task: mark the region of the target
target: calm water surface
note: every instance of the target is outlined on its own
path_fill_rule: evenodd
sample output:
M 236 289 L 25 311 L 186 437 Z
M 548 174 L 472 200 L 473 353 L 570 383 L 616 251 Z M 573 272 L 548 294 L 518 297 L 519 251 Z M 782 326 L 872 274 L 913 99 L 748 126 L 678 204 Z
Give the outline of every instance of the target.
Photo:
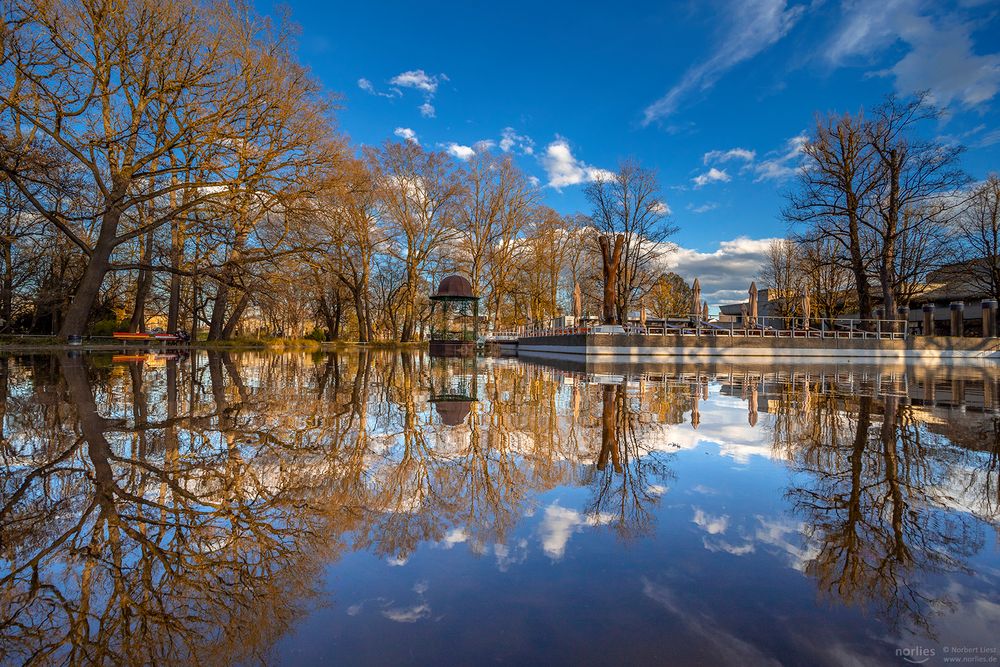
M 414 353 L 286 354 L 203 352 L 181 359 L 54 355 L 0 359 L 0 664 L 132 664 L 804 664 L 939 664 L 956 655 L 996 665 L 1000 643 L 1000 382 L 996 368 L 692 366 L 577 368 L 508 359 L 438 360 Z

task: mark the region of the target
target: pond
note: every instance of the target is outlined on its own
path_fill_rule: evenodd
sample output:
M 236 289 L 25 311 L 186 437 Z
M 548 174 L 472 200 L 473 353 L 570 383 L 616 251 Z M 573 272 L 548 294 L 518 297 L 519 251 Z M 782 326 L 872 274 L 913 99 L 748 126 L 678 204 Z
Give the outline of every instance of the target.
M 446 360 L 411 352 L 287 353 L 200 351 L 188 356 L 109 356 L 81 353 L 0 358 L 0 663 L 5 664 L 557 664 L 939 664 L 953 656 L 988 665 L 1000 657 L 1000 387 L 997 367 L 699 365 L 607 366 L 497 358 Z

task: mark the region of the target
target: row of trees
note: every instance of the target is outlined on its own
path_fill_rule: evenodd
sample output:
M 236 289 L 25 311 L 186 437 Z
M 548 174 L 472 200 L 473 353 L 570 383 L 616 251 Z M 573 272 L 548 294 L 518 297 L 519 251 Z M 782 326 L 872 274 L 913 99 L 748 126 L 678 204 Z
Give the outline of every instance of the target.
M 14 1 L 5 3 L 0 97 L 0 329 L 70 335 L 122 327 L 137 331 L 151 324 L 223 340 L 243 331 L 301 336 L 316 325 L 332 337 L 418 339 L 427 317 L 427 295 L 445 272 L 460 271 L 471 277 L 493 325 L 513 325 L 567 311 L 577 282 L 590 309 L 599 308 L 598 237 L 620 233 L 625 247 L 614 298 L 617 319 L 651 288 L 670 232 L 654 173 L 629 160 L 588 189 L 595 214 L 563 216 L 541 205 L 538 186 L 505 155 L 481 150 L 465 164 L 409 141 L 355 149 L 335 130 L 334 100 L 294 57 L 293 28 L 284 20 L 273 22 L 256 14 L 250 4 L 196 0 L 108 3 L 92 0 Z
M 829 318 L 849 311 L 870 319 L 878 305 L 888 319 L 924 289 L 930 272 L 945 265 L 967 261 L 963 272 L 971 290 L 1000 299 L 1000 180 L 995 175 L 969 188 L 970 178 L 959 166 L 962 146 L 920 138 L 920 126 L 939 117 L 941 112 L 930 105 L 925 94 L 909 99 L 889 98 L 867 115 L 863 112 L 822 117 L 803 149 L 804 160 L 783 214 L 793 230 L 792 237 L 772 243 L 760 277 L 781 295 L 810 294 L 816 315 Z M 795 310 L 797 299 L 785 298 L 786 316 Z

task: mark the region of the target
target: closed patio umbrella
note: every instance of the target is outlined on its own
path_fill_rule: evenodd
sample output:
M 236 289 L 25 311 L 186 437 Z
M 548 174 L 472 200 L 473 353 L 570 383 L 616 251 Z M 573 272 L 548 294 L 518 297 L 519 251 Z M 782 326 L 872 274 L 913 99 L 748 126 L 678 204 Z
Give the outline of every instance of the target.
M 646 324 L 647 316 L 646 307 L 642 304 L 640 307 L 640 323 L 644 328 Z
M 701 301 L 701 289 L 699 280 L 697 278 L 693 281 L 692 290 L 693 291 L 692 298 L 692 308 L 691 312 L 697 316 L 699 312 Z
M 811 306 L 810 297 L 808 291 L 804 291 L 802 299 L 802 304 L 804 323 L 804 328 L 809 330 L 811 315 Z
M 579 283 L 575 284 L 573 299 L 573 312 L 574 318 L 578 320 L 582 315 L 582 297 Z
M 709 319 L 709 309 L 707 301 L 703 301 L 702 306 L 702 319 L 706 321 Z
M 752 326 L 756 326 L 756 322 L 758 317 L 758 309 L 757 290 L 755 281 L 753 281 L 749 289 L 749 317 Z
M 700 389 L 700 377 L 698 384 L 692 390 L 692 403 L 691 424 L 693 429 L 697 430 L 700 423 L 699 399 Z

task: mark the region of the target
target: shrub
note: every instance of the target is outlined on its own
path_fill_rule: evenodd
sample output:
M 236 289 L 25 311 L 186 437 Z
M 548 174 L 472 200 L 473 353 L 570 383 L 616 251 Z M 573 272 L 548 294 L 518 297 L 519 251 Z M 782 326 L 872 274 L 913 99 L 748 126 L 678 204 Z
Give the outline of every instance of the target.
M 306 339 L 313 340 L 319 342 L 324 342 L 327 340 L 327 336 L 326 331 L 321 329 L 315 328 L 306 336 Z
M 111 337 L 114 332 L 126 330 L 128 325 L 125 321 L 120 321 L 113 319 L 104 319 L 96 322 L 90 327 L 90 336 Z

